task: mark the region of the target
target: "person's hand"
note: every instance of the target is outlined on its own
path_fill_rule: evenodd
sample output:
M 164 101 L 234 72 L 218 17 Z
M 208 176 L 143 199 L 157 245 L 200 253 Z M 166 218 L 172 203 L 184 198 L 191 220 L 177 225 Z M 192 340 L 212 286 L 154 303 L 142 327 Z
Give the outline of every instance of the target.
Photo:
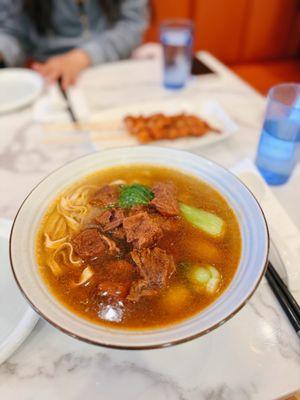
M 88 55 L 84 50 L 78 49 L 73 50 L 61 55 L 50 57 L 47 61 L 43 63 L 35 62 L 31 67 L 38 72 L 50 83 L 54 82 L 61 78 L 63 88 L 66 89 L 71 85 L 75 83 L 81 71 L 86 68 L 92 63 Z

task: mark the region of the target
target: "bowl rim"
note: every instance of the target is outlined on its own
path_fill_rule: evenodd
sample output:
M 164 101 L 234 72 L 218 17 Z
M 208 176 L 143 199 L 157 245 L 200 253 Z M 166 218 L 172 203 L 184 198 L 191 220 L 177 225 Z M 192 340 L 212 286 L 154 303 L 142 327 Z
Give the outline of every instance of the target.
M 248 191 L 257 205 L 263 219 L 266 231 L 266 255 L 263 267 L 254 287 L 245 299 L 228 315 L 210 327 L 199 332 L 180 339 L 168 341 L 153 345 L 139 345 L 135 346 L 125 345 L 118 345 L 100 342 L 72 332 L 51 319 L 41 311 L 37 305 L 32 302 L 29 296 L 24 290 L 18 278 L 13 264 L 12 249 L 12 240 L 14 228 L 19 214 L 25 203 L 34 191 L 46 180 L 58 171 L 73 163 L 91 155 L 100 154 L 111 151 L 145 147 L 155 150 L 162 149 L 160 146 L 138 145 L 140 146 L 127 146 L 101 150 L 86 154 L 75 158 L 54 169 L 42 179 L 31 189 L 22 202 L 13 220 L 9 240 L 9 256 L 12 273 L 21 293 L 30 305 L 43 319 L 62 332 L 70 336 L 86 343 L 107 348 L 122 350 L 146 350 L 167 348 L 172 346 L 185 343 L 200 337 L 214 330 L 228 321 L 242 309 L 251 298 L 257 289 L 264 275 L 267 268 L 270 248 L 270 235 L 267 221 L 263 210 L 255 196 L 249 188 L 243 183 L 241 179 L 228 169 L 204 156 L 193 153 L 191 153 L 207 162 L 214 164 L 233 177 Z M 189 153 L 189 151 L 179 149 L 167 148 L 163 148 L 169 151 L 181 153 Z M 172 329 L 172 324 L 169 328 Z M 64 306 L 60 303 L 63 308 Z

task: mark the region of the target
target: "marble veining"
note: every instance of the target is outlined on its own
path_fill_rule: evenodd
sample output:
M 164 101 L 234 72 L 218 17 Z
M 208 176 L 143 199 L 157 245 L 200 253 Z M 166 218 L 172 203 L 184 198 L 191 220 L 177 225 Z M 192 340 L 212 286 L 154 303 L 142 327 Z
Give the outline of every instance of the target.
M 99 395 L 104 399 L 113 399 L 125 390 L 124 399 L 137 398 L 152 398 L 180 400 L 192 400 L 197 399 L 210 400 L 214 399 L 219 400 L 234 398 L 242 400 L 251 399 L 251 394 L 256 391 L 255 384 L 250 384 L 246 387 L 231 388 L 225 384 L 210 388 L 193 387 L 188 389 L 182 387 L 173 379 L 169 377 L 152 370 L 142 367 L 130 362 L 123 362 L 117 363 L 107 354 L 98 352 L 92 356 L 78 355 L 75 353 L 65 353 L 57 358 L 51 363 L 47 363 L 42 366 L 37 366 L 28 373 L 20 369 L 17 363 L 11 362 L 6 362 L 1 369 L 2 377 L 8 379 L 12 376 L 20 382 L 28 380 L 43 380 L 44 384 L 57 381 L 62 375 L 67 379 L 75 378 L 79 380 L 82 373 L 95 375 L 95 371 L 101 371 L 101 376 L 97 377 L 97 381 L 95 385 L 97 392 L 93 393 Z M 108 381 L 113 385 L 117 381 L 117 390 L 107 392 L 107 385 Z
M 270 332 L 271 339 L 274 346 L 276 345 L 278 351 L 282 357 L 292 359 L 300 365 L 300 346 L 298 337 L 293 332 L 291 326 L 288 325 L 289 323 L 276 303 L 271 303 L 266 300 L 265 291 L 271 292 L 267 286 L 264 292 L 258 290 L 255 298 L 256 302 L 250 300 L 249 305 L 258 317 L 265 321 L 268 314 L 268 319 L 272 328 L 272 333 Z

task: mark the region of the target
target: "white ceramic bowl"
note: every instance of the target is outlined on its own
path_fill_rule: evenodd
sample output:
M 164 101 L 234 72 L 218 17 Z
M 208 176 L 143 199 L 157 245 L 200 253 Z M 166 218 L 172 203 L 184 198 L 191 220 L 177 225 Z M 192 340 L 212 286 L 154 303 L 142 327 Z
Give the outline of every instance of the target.
M 148 146 L 115 149 L 94 153 L 74 161 L 55 171 L 46 178 L 31 192 L 22 205 L 15 219 L 10 240 L 10 254 L 13 271 L 19 287 L 34 309 L 49 322 L 67 334 L 90 343 L 118 348 L 139 349 L 162 347 L 183 342 L 207 333 L 222 324 L 240 310 L 254 292 L 263 276 L 267 261 L 269 245 L 268 229 L 261 208 L 249 190 L 232 174 L 225 169 L 208 160 L 187 152 Z M 35 236 L 42 216 L 49 205 L 65 187 L 77 180 L 97 170 L 117 165 L 142 164 L 167 166 L 195 176 L 211 185 L 224 196 L 234 211 L 238 219 L 242 237 L 242 253 L 237 272 L 227 290 L 210 306 L 193 317 L 175 325 L 159 329 L 129 331 L 110 328 L 95 324 L 79 317 L 71 312 L 55 299 L 47 288 L 38 271 L 34 250 Z

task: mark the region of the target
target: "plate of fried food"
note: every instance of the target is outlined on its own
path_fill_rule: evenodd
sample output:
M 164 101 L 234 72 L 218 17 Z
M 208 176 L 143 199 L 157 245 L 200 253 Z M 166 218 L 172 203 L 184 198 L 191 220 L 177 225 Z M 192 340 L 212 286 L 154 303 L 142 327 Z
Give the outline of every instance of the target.
M 185 149 L 190 149 L 218 142 L 226 139 L 230 137 L 236 132 L 238 128 L 236 124 L 221 106 L 215 101 L 195 101 L 188 100 L 179 102 L 177 101 L 164 100 L 159 102 L 151 102 L 131 105 L 120 108 L 116 108 L 97 113 L 90 121 L 90 126 L 92 141 L 98 149 L 120 146 L 128 146 L 140 144 L 153 144 L 170 147 Z

